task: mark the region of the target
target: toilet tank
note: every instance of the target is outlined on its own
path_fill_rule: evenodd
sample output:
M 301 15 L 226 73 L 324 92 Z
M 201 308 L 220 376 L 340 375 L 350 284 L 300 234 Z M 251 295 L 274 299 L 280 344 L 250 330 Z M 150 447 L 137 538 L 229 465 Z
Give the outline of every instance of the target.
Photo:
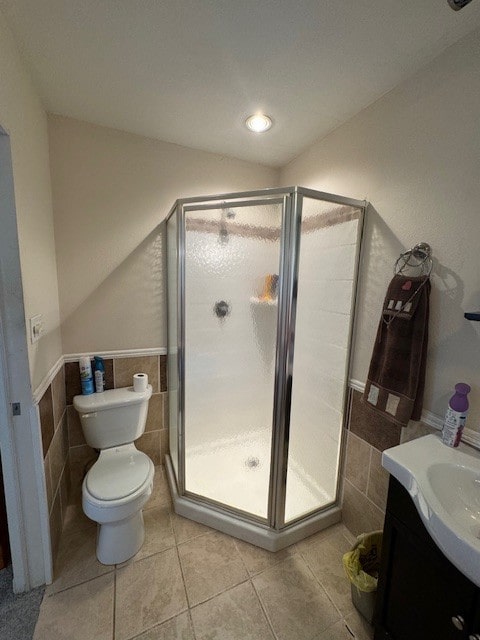
M 74 397 L 73 402 L 74 407 L 79 414 L 82 428 L 87 444 L 95 449 L 105 449 L 131 443 L 137 439 L 144 433 L 148 409 L 149 400 L 152 394 L 152 388 L 149 384 L 146 391 L 135 392 L 132 387 L 114 389 L 88 395 L 79 395 Z

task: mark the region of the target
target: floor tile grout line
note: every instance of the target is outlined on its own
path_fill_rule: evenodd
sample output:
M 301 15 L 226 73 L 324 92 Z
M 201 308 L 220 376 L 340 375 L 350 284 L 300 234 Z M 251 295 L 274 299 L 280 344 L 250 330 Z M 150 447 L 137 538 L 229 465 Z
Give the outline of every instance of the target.
M 113 610 L 112 631 L 112 640 L 115 640 L 116 630 L 116 604 L 117 576 L 117 569 L 115 566 L 114 573 L 114 583 L 113 604 Z
M 52 593 L 45 593 L 44 596 L 49 598 L 65 592 L 79 586 L 84 585 L 92 581 L 110 574 L 116 569 L 114 567 L 113 569 L 100 574 L 89 578 L 68 586 Z M 113 566 L 115 565 L 110 565 Z
M 194 604 L 189 607 L 190 609 L 194 609 L 208 602 L 221 595 L 223 595 L 229 591 L 239 586 L 244 584 L 250 580 L 250 577 L 249 577 L 236 584 L 230 586 L 217 593 L 213 594 L 204 600 Z
M 267 621 L 269 627 L 275 640 L 279 640 L 269 616 L 267 611 L 259 594 L 256 588 L 252 578 L 251 577 L 250 582 L 254 591 L 263 613 Z
M 312 569 L 309 563 L 302 553 L 300 551 L 300 555 L 304 562 L 308 570 L 315 580 L 319 585 L 322 589 L 330 602 L 339 615 L 339 620 L 344 619 L 344 615 L 339 608 L 330 595 L 326 587 L 317 576 L 315 572 Z M 335 623 L 339 621 L 337 620 Z
M 176 544 L 178 546 L 182 546 L 193 541 L 193 540 L 197 540 L 198 538 L 208 536 L 206 535 L 211 535 L 215 533 L 218 533 L 218 531 L 212 529 L 212 531 L 209 531 L 201 533 L 193 537 L 186 540 L 183 540 L 180 542 L 177 541 Z M 184 516 L 180 516 L 178 517 L 182 517 Z M 174 534 L 175 536 L 175 532 L 174 530 Z M 179 514 L 174 514 L 177 515 Z
M 192 612 L 191 608 L 189 607 L 187 611 L 193 636 L 193 640 L 195 640 L 197 639 L 197 635 L 195 629 L 193 621 Z
M 152 626 L 142 630 L 134 635 L 125 640 L 135 640 L 140 637 L 146 633 L 159 628 L 163 625 L 186 613 L 190 610 L 186 608 L 160 622 L 156 623 Z
M 190 600 L 187 588 L 186 583 L 184 572 L 180 556 L 178 549 L 178 545 L 175 545 L 175 550 L 181 574 L 183 587 L 185 592 L 186 601 L 188 609 L 190 609 Z

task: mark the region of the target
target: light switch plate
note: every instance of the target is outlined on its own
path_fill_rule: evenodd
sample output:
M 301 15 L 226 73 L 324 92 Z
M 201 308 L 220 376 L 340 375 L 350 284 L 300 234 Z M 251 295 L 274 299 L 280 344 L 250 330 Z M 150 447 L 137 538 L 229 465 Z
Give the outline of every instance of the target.
M 38 341 L 42 335 L 44 330 L 43 319 L 43 315 L 39 314 L 30 318 L 29 322 L 30 324 L 30 337 L 32 344 Z

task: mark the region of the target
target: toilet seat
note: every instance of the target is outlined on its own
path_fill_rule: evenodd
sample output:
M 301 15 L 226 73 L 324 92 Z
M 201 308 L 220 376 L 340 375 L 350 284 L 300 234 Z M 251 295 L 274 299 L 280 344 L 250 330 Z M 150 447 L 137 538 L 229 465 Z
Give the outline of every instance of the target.
M 151 461 L 145 454 L 137 450 L 133 444 L 102 451 L 99 458 L 86 475 L 86 488 L 90 496 L 98 500 L 107 502 L 121 500 L 130 496 L 144 485 L 149 476 Z
M 153 488 L 154 466 L 150 458 L 143 453 L 137 450 L 134 444 L 130 444 L 102 451 L 98 460 L 88 472 L 84 479 L 82 487 L 82 502 L 84 513 L 91 519 L 100 524 L 124 520 L 143 508 L 152 493 Z M 108 486 L 109 483 L 114 483 L 118 479 L 120 460 L 124 461 L 122 475 L 128 476 L 128 461 L 130 456 L 134 461 L 134 472 L 131 479 L 122 478 L 118 484 L 127 489 L 126 494 L 116 498 L 110 497 L 115 494 L 120 495 L 118 488 Z M 90 475 L 96 468 L 92 487 L 97 496 L 88 489 L 91 483 Z M 103 480 L 96 477 L 99 471 L 105 471 Z M 105 495 L 109 497 L 100 499 L 97 495 Z M 116 456 L 112 464 L 110 456 Z M 104 464 L 108 457 L 110 464 Z M 103 488 L 106 492 L 101 494 Z

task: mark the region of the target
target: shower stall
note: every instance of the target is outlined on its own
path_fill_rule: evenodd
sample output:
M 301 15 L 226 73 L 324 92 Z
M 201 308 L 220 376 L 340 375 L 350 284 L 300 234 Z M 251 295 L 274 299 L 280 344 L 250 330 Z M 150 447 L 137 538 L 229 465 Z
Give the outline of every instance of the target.
M 365 202 L 297 187 L 183 199 L 176 202 L 167 219 L 169 432 L 170 452 L 165 463 L 176 512 L 274 552 L 340 520 L 338 485 L 342 446 L 342 429 L 346 405 L 352 329 Z

